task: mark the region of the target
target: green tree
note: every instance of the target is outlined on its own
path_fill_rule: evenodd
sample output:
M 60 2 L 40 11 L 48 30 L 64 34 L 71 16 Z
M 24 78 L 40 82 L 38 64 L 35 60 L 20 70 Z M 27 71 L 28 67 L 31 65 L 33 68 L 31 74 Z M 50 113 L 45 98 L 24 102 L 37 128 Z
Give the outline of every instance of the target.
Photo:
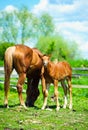
M 16 44 L 12 43 L 2 42 L 4 43 L 0 43 L 0 51 L 1 49 L 0 54 L 0 60 L 3 60 L 4 58 L 4 54 L 6 49 L 11 46 L 15 45 Z
M 0 37 L 2 41 L 7 42 L 12 42 L 16 43 L 17 41 L 18 31 L 17 26 L 13 26 L 16 25 L 17 21 L 16 17 L 15 16 L 15 11 L 11 12 L 1 11 L 0 14 L 1 18 L 0 16 L 0 26 L 2 29 L 2 33 L 0 35 L 2 36 Z
M 30 37 L 31 33 L 29 26 L 31 27 L 31 22 L 32 14 L 30 13 L 29 12 L 27 8 L 28 7 L 23 7 L 19 10 L 21 11 L 18 11 L 16 15 L 17 15 L 18 20 L 19 24 L 19 36 L 22 44 L 24 44 L 26 40 Z
M 39 20 L 39 24 L 40 36 L 48 36 L 53 34 L 54 30 L 54 25 L 52 17 L 47 13 L 43 13 L 40 17 Z
M 75 42 L 71 42 L 71 43 L 68 41 L 66 41 L 62 38 L 64 37 L 58 36 L 49 36 L 45 37 L 41 37 L 37 43 L 36 46 L 39 50 L 43 52 L 43 54 L 51 54 L 51 56 L 52 60 L 56 60 L 54 59 L 61 60 L 69 60 L 69 59 L 71 60 L 76 58 L 78 54 L 78 50 L 77 45 Z
M 0 28 L 2 28 L 2 31 L 0 36 L 0 40 L 4 42 L 22 43 L 23 44 L 27 41 L 32 37 L 34 38 L 36 36 L 38 28 L 38 18 L 36 16 L 29 12 L 28 8 L 23 6 L 20 10 L 16 11 L 9 12 L 3 11 L 0 12 Z

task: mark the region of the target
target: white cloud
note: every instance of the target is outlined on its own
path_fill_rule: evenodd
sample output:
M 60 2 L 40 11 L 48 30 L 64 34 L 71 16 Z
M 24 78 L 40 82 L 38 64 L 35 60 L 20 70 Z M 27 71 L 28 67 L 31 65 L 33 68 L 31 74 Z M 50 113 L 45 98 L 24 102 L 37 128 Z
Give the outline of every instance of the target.
M 15 7 L 11 5 L 7 5 L 9 6 L 5 6 L 7 7 L 3 10 L 9 13 L 14 11 L 18 11 L 19 10 Z
M 33 10 L 32 11 L 33 13 L 38 14 L 40 13 L 38 12 L 47 11 L 48 9 L 48 5 L 49 1 L 47 0 L 40 0 L 40 3 L 34 6 Z
M 88 55 L 88 42 L 85 42 L 85 44 L 83 43 L 81 44 L 80 49 L 80 50 L 84 51 L 85 49 L 85 53 L 86 51 Z
M 63 30 L 64 29 L 77 32 L 81 33 L 82 32 L 83 33 L 84 31 L 84 33 L 88 32 L 88 21 L 81 21 L 83 22 L 78 21 L 74 21 L 72 22 L 68 21 L 64 22 L 66 21 L 56 24 L 56 28 L 58 25 L 58 28 L 56 29 Z
M 85 42 L 83 41 L 88 41 L 88 35 L 87 37 L 88 33 L 87 34 L 88 30 L 88 22 L 86 21 L 84 22 L 64 22 L 56 24 L 57 31 L 56 29 L 57 32 L 62 34 L 65 38 L 76 41 L 79 45 L 83 44 Z
M 73 1 L 69 3 L 68 1 L 68 4 L 65 0 L 65 3 L 61 1 L 61 2 L 57 0 L 52 0 L 52 2 L 50 3 L 51 0 L 40 0 L 40 3 L 38 5 L 34 6 L 34 8 L 35 9 L 31 10 L 37 14 L 39 14 L 43 11 L 50 13 L 50 14 L 54 19 L 54 20 L 56 27 L 56 31 L 60 34 L 62 34 L 65 38 L 76 41 L 78 44 L 79 45 L 79 49 L 84 52 L 86 51 L 87 53 L 88 49 L 88 16 L 87 18 L 88 14 L 88 1 L 86 0 L 73 0 Z
M 54 4 L 50 4 L 49 8 L 50 6 L 50 9 L 54 9 L 53 10 L 58 12 L 61 13 L 66 13 L 64 14 L 69 13 L 73 12 L 76 8 L 77 8 L 75 4 L 70 4 L 72 5 L 66 4 L 67 5 L 58 4 L 54 5 L 56 4 L 52 5 Z
M 39 14 L 44 11 L 47 12 L 49 12 L 51 16 L 55 17 L 53 18 L 58 18 L 58 21 L 67 20 L 67 21 L 70 20 L 75 20 L 76 22 L 77 18 L 79 20 L 87 19 L 88 21 L 87 13 L 88 15 L 88 1 L 78 0 L 72 0 L 74 1 L 70 4 L 63 4 L 59 2 L 59 5 L 58 2 L 55 0 L 55 2 L 53 0 L 53 3 L 55 3 L 55 4 L 50 3 L 50 0 L 40 0 L 39 4 L 35 5 L 33 9 L 32 8 L 32 12 L 36 13 L 34 14 Z

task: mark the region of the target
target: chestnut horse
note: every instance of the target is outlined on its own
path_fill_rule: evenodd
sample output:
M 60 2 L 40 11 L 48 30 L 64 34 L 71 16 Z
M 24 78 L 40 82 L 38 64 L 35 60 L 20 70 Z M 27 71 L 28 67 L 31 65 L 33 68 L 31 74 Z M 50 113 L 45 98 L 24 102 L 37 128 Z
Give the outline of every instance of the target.
M 54 63 L 50 61 L 50 57 L 45 55 L 42 57 L 43 63 L 43 64 L 41 72 L 42 88 L 42 90 L 44 98 L 44 102 L 42 108 L 42 109 L 46 109 L 45 108 L 47 105 L 48 89 L 48 88 L 51 82 L 52 83 L 54 84 L 54 96 L 56 100 L 56 110 L 58 111 L 60 107 L 59 108 L 58 93 L 58 81 L 60 81 L 64 91 L 65 96 L 64 99 L 65 97 L 64 101 L 64 105 L 63 108 L 66 108 L 67 104 L 67 86 L 65 82 L 65 80 L 67 80 L 68 88 L 68 89 L 70 93 L 70 101 L 69 108 L 72 109 L 72 89 L 71 80 L 72 74 L 72 70 L 69 64 L 66 62 L 65 61 L 61 62 Z
M 10 82 L 10 77 L 13 70 L 14 68 L 18 74 L 19 78 L 18 77 L 17 88 L 18 94 L 20 102 L 21 105 L 25 107 L 25 105 L 22 95 L 22 91 L 23 85 L 25 81 L 25 80 L 27 76 L 27 86 L 28 86 L 27 90 L 26 94 L 27 92 L 26 104 L 27 106 L 32 105 L 33 105 L 39 94 L 38 86 L 39 78 L 40 80 L 40 75 L 42 64 L 42 60 L 41 60 L 39 55 L 42 55 L 42 53 L 38 50 L 34 48 L 34 49 L 28 47 L 24 45 L 17 45 L 7 48 L 6 53 L 5 51 L 4 64 L 5 78 L 4 85 L 5 99 L 4 103 L 7 108 L 8 106 L 8 93 Z M 31 87 L 33 87 L 33 91 L 32 89 Z

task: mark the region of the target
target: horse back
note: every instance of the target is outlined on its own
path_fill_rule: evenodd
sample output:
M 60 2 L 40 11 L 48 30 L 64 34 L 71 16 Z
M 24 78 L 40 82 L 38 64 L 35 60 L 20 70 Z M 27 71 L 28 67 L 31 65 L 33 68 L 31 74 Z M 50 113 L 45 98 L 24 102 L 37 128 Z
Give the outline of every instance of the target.
M 53 82 L 55 80 L 53 79 L 60 80 L 61 80 L 65 78 L 66 77 L 70 77 L 71 79 L 72 74 L 72 70 L 70 66 L 67 62 L 61 62 L 55 63 L 49 62 L 49 66 L 48 64 L 47 68 L 48 69 L 44 68 L 44 75 L 46 78 L 48 83 L 49 82 Z
M 56 69 L 58 72 L 58 74 L 64 76 L 62 77 L 66 76 L 64 77 L 68 76 L 71 77 L 72 75 L 72 69 L 69 63 L 65 61 L 61 62 L 58 62 L 56 66 L 57 66 Z

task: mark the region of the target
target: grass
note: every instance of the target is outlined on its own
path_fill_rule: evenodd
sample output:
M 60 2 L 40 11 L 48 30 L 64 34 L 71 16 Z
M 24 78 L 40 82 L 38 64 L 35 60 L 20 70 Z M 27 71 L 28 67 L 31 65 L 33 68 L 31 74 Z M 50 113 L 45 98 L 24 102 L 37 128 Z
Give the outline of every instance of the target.
M 35 107 L 29 107 L 27 110 L 19 106 L 19 104 L 18 95 L 16 90 L 11 90 L 9 94 L 9 104 L 10 108 L 7 109 L 3 107 L 3 96 L 4 94 L 3 90 L 0 90 L 0 130 L 87 130 L 88 128 L 88 89 L 80 88 L 73 88 L 73 110 L 69 110 L 68 108 L 64 109 L 61 107 L 61 108 L 57 113 L 55 108 L 56 106 L 54 101 L 53 103 L 50 99 L 51 95 L 53 95 L 53 86 L 50 88 L 49 93 L 48 104 L 52 109 L 52 111 L 46 110 L 41 110 L 41 109 L 43 102 L 43 98 L 41 90 L 41 86 L 39 86 L 40 91 L 40 95 L 35 103 Z M 63 91 L 61 87 L 59 89 L 59 97 L 60 105 L 62 106 L 63 104 Z M 25 95 L 25 93 L 23 93 L 24 99 L 26 98 Z
M 4 66 L 4 61 L 2 60 L 0 60 L 0 67 Z
M 88 77 L 81 76 L 78 78 L 72 78 L 72 84 L 73 84 L 86 85 L 88 85 Z

